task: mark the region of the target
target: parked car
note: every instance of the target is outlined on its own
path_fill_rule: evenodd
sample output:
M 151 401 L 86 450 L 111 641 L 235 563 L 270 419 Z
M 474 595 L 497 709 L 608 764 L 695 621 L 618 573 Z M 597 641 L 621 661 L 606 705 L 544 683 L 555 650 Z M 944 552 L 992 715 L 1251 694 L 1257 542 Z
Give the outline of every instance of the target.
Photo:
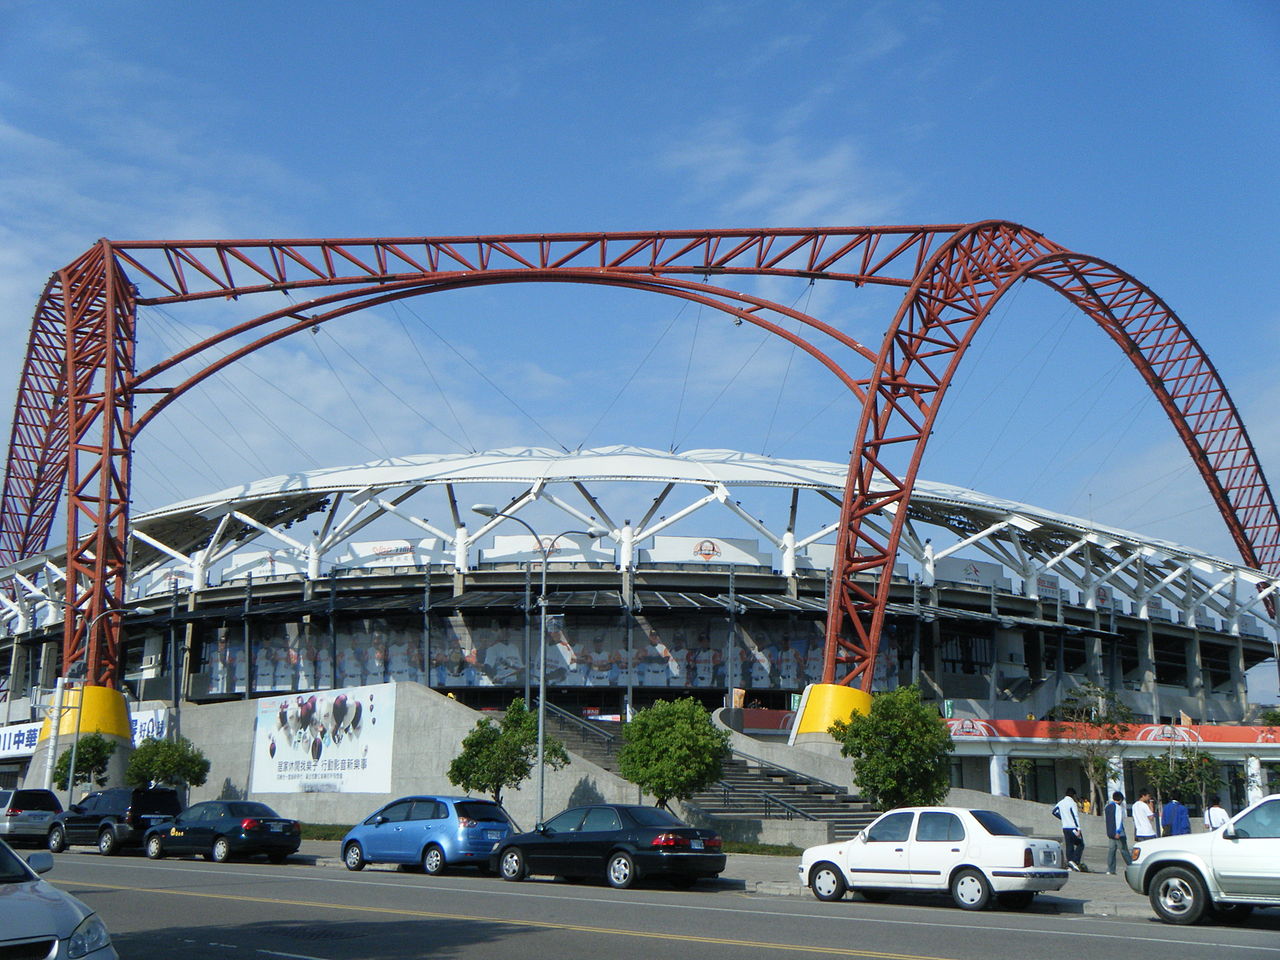
M 25 839 L 43 841 L 47 835 L 50 822 L 63 809 L 60 800 L 52 791 L 43 789 L 0 789 L 0 839 L 12 841 Z
M 721 838 L 714 830 L 691 827 L 663 808 L 634 805 L 591 805 L 575 807 L 564 811 L 533 832 L 514 835 L 494 847 L 489 864 L 507 880 L 518 881 L 531 874 L 561 875 L 572 878 L 604 877 L 611 886 L 625 889 L 643 877 L 662 877 L 678 888 L 688 887 L 698 879 L 716 877 L 724 870 L 726 862 Z
M 850 889 L 873 901 L 885 900 L 892 892 L 949 892 L 957 906 L 971 910 L 985 909 L 995 898 L 1002 906 L 1021 910 L 1031 904 L 1037 892 L 1061 890 L 1068 878 L 1060 842 L 1029 838 L 1001 814 L 988 810 L 951 807 L 923 807 L 889 810 L 851 840 L 812 847 L 803 852 L 798 877 L 822 901 L 839 901 Z
M 96 845 L 102 855 L 112 855 L 124 848 L 141 846 L 145 832 L 153 824 L 174 818 L 182 811 L 182 805 L 174 789 L 113 788 L 91 794 L 56 816 L 48 829 L 47 847 L 57 854 L 70 845 Z
M 54 858 L 46 851 L 33 852 L 25 861 L 0 840 L 0 957 L 70 957 L 85 960 L 119 960 L 105 924 L 92 910 L 79 900 L 44 881 L 38 876 L 54 868 Z
M 263 854 L 273 863 L 282 863 L 300 847 L 301 829 L 298 821 L 280 816 L 266 804 L 253 801 L 207 801 L 193 805 L 171 820 L 155 824 L 144 834 L 143 847 L 149 859 L 158 859 L 171 854 L 194 854 L 221 863 L 235 857 Z
M 1245 919 L 1255 907 L 1280 906 L 1280 793 L 1257 800 L 1216 830 L 1202 833 L 1150 839 L 1132 847 L 1132 861 L 1125 869 L 1125 880 L 1135 892 L 1147 895 L 1155 915 L 1167 923 L 1191 925 L 1207 915 L 1234 921 Z
M 341 847 L 344 863 L 349 870 L 360 870 L 369 863 L 419 864 L 427 874 L 436 875 L 453 866 L 469 865 L 487 869 L 489 852 L 511 832 L 511 821 L 503 808 L 493 801 L 468 797 L 431 795 L 400 798 L 380 808 L 345 834 Z

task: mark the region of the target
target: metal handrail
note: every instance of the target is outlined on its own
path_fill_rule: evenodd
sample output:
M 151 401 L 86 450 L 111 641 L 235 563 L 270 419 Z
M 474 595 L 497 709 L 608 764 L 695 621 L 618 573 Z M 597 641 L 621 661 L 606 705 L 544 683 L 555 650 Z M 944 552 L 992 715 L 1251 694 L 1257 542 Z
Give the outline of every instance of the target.
M 589 721 L 583 719 L 574 714 L 547 701 L 546 706 L 546 711 L 561 720 L 574 725 L 579 729 L 588 732 L 612 746 L 618 739 L 615 735 L 600 729 Z M 534 698 L 535 708 L 538 700 Z
M 816 821 L 820 819 L 783 799 L 765 791 L 756 791 L 736 789 L 726 781 L 720 780 L 715 784 L 722 789 L 722 798 L 725 806 L 744 805 L 752 799 L 764 800 L 764 817 L 769 819 L 770 809 L 770 804 L 775 804 L 787 813 L 786 819 L 790 820 L 796 817 L 811 821 Z
M 848 795 L 850 791 L 837 785 L 773 762 L 743 752 L 732 748 L 731 754 L 736 758 L 797 778 L 810 784 L 825 788 L 839 795 Z

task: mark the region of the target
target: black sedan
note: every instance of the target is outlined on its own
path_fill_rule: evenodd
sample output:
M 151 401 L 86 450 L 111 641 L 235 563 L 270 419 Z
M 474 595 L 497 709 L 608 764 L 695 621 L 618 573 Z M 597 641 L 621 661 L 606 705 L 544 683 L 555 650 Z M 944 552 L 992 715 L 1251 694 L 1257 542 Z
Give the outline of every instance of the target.
M 301 840 L 300 824 L 295 820 L 281 817 L 265 804 L 249 801 L 209 801 L 195 804 L 172 820 L 155 826 L 146 832 L 143 843 L 147 856 L 155 860 L 170 854 L 196 854 L 218 862 L 225 862 L 233 857 L 265 854 L 272 863 L 282 863 L 299 848 Z
M 726 864 L 721 837 L 712 830 L 691 827 L 663 808 L 633 805 L 594 805 L 569 808 L 533 832 L 511 835 L 496 845 L 490 856 L 490 867 L 508 880 L 517 881 L 530 874 L 558 875 L 573 878 L 588 878 L 602 875 L 612 887 L 627 888 L 643 877 L 662 877 L 678 889 L 692 885 L 698 878 L 719 876 Z

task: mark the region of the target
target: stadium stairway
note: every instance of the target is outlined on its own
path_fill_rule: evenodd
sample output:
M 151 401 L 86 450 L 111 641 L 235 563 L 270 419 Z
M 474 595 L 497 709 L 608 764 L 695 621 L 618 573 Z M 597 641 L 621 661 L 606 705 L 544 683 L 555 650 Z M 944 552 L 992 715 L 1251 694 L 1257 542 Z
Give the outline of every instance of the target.
M 736 820 L 803 820 L 828 822 L 832 840 L 848 839 L 871 822 L 880 813 L 864 801 L 834 785 L 732 750 L 730 757 L 725 763 L 721 780 L 692 797 L 688 803 L 713 818 Z M 585 720 L 548 702 L 548 732 L 561 741 L 569 751 L 613 772 L 618 772 L 617 751 L 621 743 L 619 722 Z

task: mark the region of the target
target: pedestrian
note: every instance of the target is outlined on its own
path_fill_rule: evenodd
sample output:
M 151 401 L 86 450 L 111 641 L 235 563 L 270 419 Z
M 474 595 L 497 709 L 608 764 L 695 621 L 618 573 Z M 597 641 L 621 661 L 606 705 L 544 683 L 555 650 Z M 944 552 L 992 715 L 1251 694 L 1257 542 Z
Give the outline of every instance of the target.
M 1211 798 L 1210 803 L 1204 812 L 1203 819 L 1206 831 L 1214 831 L 1224 826 L 1230 817 L 1220 803 L 1220 798 L 1216 795 Z
M 1135 843 L 1140 844 L 1147 840 L 1153 839 L 1159 834 L 1155 812 L 1152 806 L 1152 796 L 1150 790 L 1145 789 L 1140 792 L 1139 800 L 1133 805 L 1132 814 L 1135 826 Z
M 1127 865 L 1131 860 L 1128 847 L 1124 822 L 1125 814 L 1125 799 L 1123 793 L 1116 791 L 1112 793 L 1112 801 L 1106 805 L 1104 812 L 1105 822 L 1109 844 L 1108 849 L 1107 872 L 1110 876 L 1116 873 L 1117 853 L 1122 859 L 1123 864 Z
M 1067 864 L 1070 870 L 1084 871 L 1081 861 L 1085 844 L 1083 838 L 1078 801 L 1078 794 L 1074 788 L 1068 787 L 1064 796 L 1053 808 L 1053 814 L 1061 820 Z
M 1187 809 L 1181 802 L 1179 797 L 1175 792 L 1164 806 L 1161 819 L 1164 836 L 1173 836 L 1190 834 L 1190 821 Z

